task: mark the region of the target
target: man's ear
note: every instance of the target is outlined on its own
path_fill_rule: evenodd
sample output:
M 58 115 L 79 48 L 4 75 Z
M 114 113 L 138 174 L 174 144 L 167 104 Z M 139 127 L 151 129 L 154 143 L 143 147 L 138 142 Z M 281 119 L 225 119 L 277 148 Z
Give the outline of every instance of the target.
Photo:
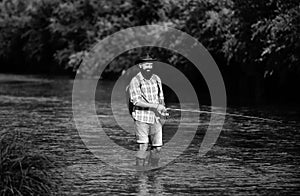
M 142 69 L 142 64 L 141 63 L 138 65 L 140 69 L 141 67 Z

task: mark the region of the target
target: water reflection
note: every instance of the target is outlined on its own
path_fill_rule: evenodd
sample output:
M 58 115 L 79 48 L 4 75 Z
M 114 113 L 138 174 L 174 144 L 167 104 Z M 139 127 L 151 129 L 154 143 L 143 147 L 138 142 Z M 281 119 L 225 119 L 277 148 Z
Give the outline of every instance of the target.
M 158 195 L 162 195 L 164 192 L 164 187 L 163 187 L 161 179 L 157 176 L 156 172 L 140 172 L 136 175 L 136 179 L 137 189 L 136 191 L 137 195 L 147 195 L 151 194 Z

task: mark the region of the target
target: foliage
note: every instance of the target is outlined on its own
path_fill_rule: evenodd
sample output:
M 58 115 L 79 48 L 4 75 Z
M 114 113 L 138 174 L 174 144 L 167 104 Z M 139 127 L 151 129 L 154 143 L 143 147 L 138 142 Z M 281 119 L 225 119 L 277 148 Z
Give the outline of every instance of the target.
M 266 65 L 266 75 L 274 71 L 279 72 L 283 69 L 291 69 L 299 72 L 299 55 L 300 47 L 299 49 L 300 41 L 299 35 L 300 13 L 300 7 L 296 6 L 291 8 L 283 8 L 288 10 L 282 10 L 282 5 L 278 5 L 281 12 L 271 18 L 265 18 L 256 22 L 256 23 L 251 26 L 253 30 L 251 40 L 255 41 L 260 43 L 261 47 L 258 51 L 259 53 L 255 61 L 262 62 Z
M 251 0 L 247 1 L 237 0 L 168 0 L 164 1 L 156 0 L 101 0 L 28 0 L 24 1 L 10 0 L 1 0 L 0 5 L 1 12 L 0 17 L 0 59 L 3 71 L 11 64 L 15 65 L 14 69 L 21 69 L 62 70 L 67 69 L 76 72 L 83 57 L 87 56 L 91 48 L 100 40 L 122 29 L 139 25 L 156 24 L 174 27 L 190 34 L 200 41 L 213 55 L 222 69 L 227 69 L 226 65 L 238 72 L 261 78 L 273 77 L 286 78 L 289 72 L 299 73 L 299 20 L 300 6 L 298 0 Z M 139 53 L 134 52 L 118 60 L 118 64 L 111 64 L 105 71 L 117 74 L 129 66 Z M 185 59 L 177 55 L 161 51 L 157 53 L 179 68 L 187 63 Z
M 273 69 L 277 70 L 277 66 L 289 67 L 297 61 L 299 61 L 297 50 L 299 50 L 299 30 L 299 17 L 300 11 L 299 2 L 291 0 L 289 1 L 280 1 L 266 0 L 262 1 L 252 0 L 250 1 L 236 1 L 235 6 L 237 11 L 236 16 L 239 20 L 238 29 L 236 35 L 236 44 L 232 47 L 237 47 L 235 60 L 242 63 L 247 63 L 257 65 L 264 65 L 266 68 L 262 71 Z
M 0 195 L 6 196 L 11 195 L 52 195 L 57 189 L 57 180 L 52 179 L 53 175 L 50 170 L 51 166 L 51 160 L 46 156 L 24 150 L 25 145 L 20 140 L 15 132 L 11 133 L 5 132 L 0 135 Z

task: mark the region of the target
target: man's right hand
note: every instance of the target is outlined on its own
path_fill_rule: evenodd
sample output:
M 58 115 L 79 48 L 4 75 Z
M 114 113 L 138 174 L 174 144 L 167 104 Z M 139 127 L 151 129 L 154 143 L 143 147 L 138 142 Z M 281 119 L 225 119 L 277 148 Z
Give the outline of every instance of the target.
M 156 108 L 159 113 L 162 113 L 166 112 L 166 109 L 164 105 L 160 104 L 158 104 L 157 108 Z

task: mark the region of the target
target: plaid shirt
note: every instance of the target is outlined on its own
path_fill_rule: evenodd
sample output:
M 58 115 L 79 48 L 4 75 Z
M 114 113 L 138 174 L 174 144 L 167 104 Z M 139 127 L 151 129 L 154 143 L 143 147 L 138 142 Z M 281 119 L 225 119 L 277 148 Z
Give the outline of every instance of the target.
M 130 84 L 130 89 L 129 91 L 131 99 L 131 100 L 135 106 L 138 101 L 145 101 L 145 102 L 158 104 L 159 103 L 163 103 L 164 98 L 163 94 L 161 81 L 159 77 L 157 75 L 153 74 L 151 78 L 148 80 L 145 79 L 141 73 L 140 71 L 131 81 Z M 153 124 L 155 120 L 156 117 L 154 112 L 149 110 L 134 110 L 132 114 L 133 118 L 138 121 Z M 158 90 L 158 85 L 160 89 L 161 90 Z M 158 94 L 159 91 L 159 95 Z

